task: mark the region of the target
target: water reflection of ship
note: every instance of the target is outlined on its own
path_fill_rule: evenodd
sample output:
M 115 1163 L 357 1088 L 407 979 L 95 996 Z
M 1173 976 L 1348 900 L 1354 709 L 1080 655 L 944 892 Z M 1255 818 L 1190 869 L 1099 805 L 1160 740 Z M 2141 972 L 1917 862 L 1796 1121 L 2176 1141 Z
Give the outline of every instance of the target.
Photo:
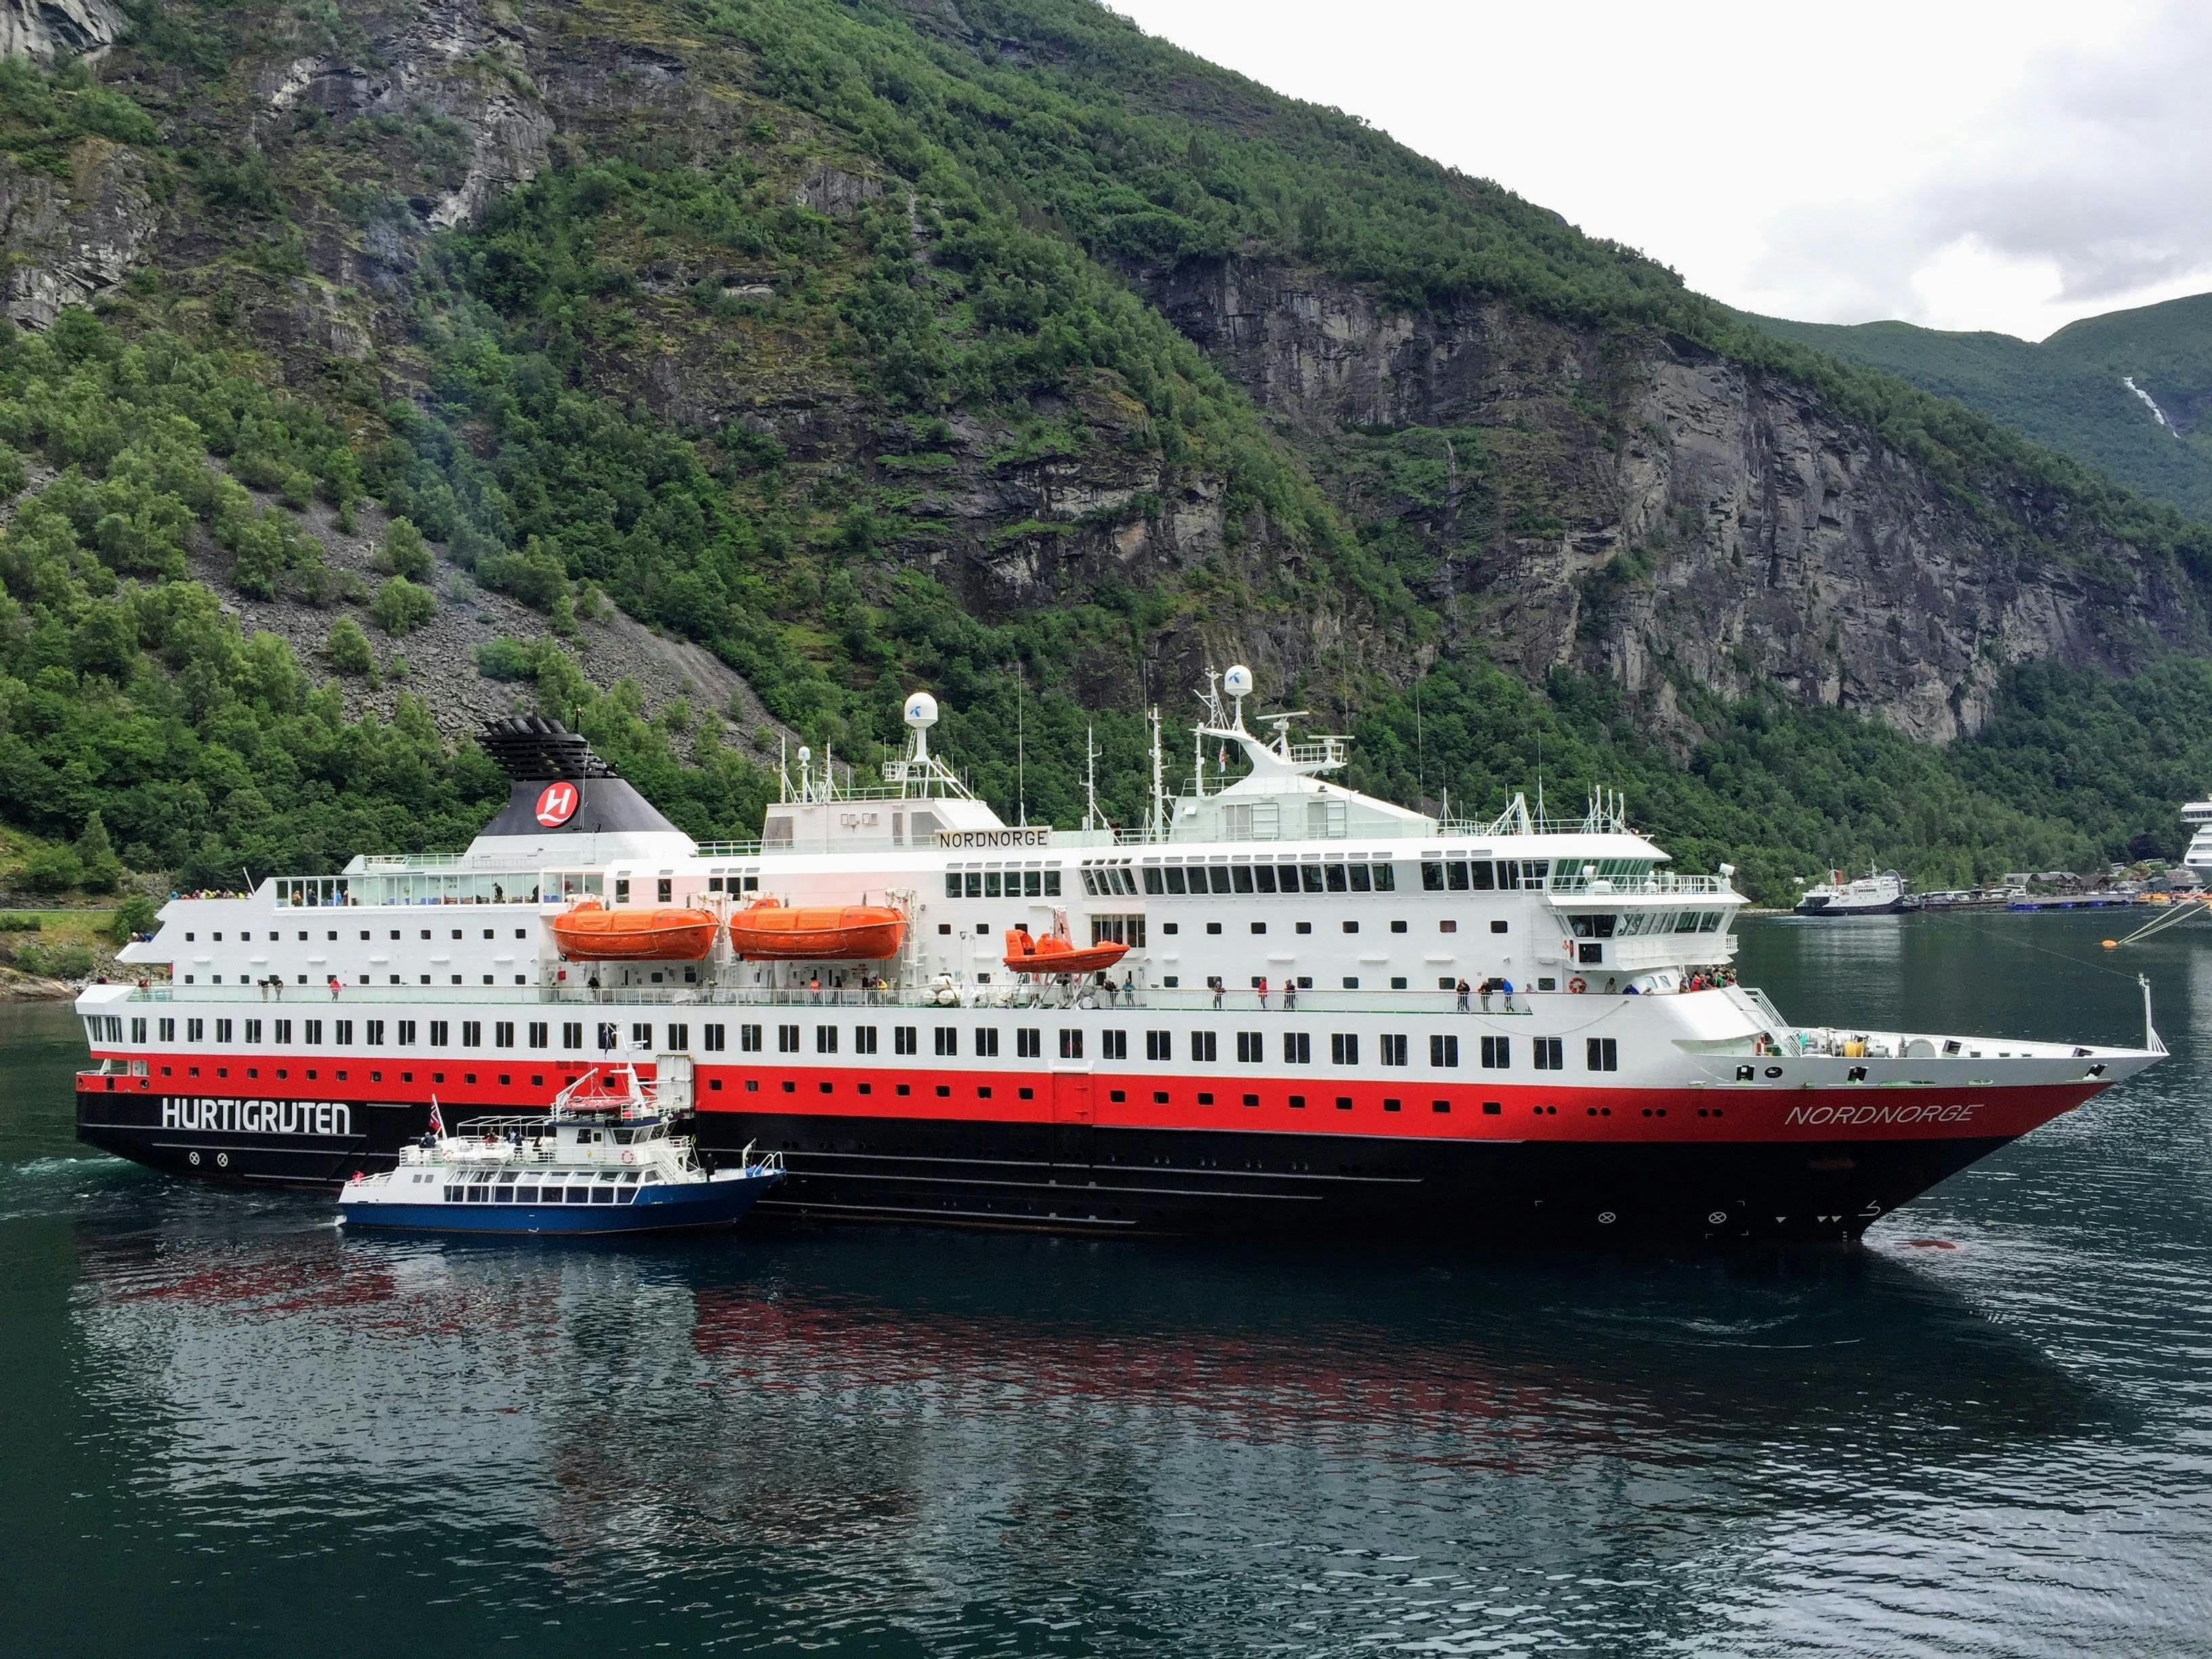
M 1913 1455 L 1972 1398 L 1975 1446 L 2078 1431 L 2106 1412 L 2098 1396 L 1929 1281 L 1881 1257 L 1856 1255 L 1779 1265 L 1485 1262 L 1354 1265 L 1107 1245 L 1081 1249 L 901 1235 L 788 1235 L 738 1250 L 653 1253 L 335 1241 L 321 1231 L 237 1242 L 146 1234 L 83 1243 L 80 1325 L 103 1370 L 165 1436 L 164 1476 L 179 1491 L 324 1479 L 341 1467 L 362 1501 L 421 1506 L 444 1525 L 478 1522 L 546 1538 L 575 1583 L 697 1558 L 702 1547 L 830 1559 L 846 1545 L 881 1555 L 889 1524 L 917 1568 L 959 1575 L 945 1549 L 997 1520 L 1045 1581 L 1061 1551 L 1097 1563 L 1138 1548 L 1162 1516 L 1280 1500 L 1285 1458 L 1321 1490 L 1413 1467 L 1443 1480 L 1508 1480 L 1511 1504 L 1559 1526 L 1598 1525 L 1629 1462 L 1703 1503 L 1731 1443 L 1850 1435 L 1857 1459 Z

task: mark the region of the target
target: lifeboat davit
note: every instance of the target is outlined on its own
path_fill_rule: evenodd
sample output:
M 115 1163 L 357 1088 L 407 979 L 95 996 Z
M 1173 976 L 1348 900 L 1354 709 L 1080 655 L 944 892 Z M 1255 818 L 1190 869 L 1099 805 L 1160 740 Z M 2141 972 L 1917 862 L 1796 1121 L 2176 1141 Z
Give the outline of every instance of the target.
M 908 918 L 896 908 L 876 905 L 791 907 L 774 899 L 763 899 L 731 916 L 728 925 L 732 950 L 747 959 L 882 961 L 896 956 L 903 945 Z
M 672 908 L 608 910 L 596 900 L 584 900 L 549 923 L 558 950 L 565 959 L 582 961 L 703 960 L 713 950 L 717 924 L 714 915 L 699 910 Z
M 1060 933 L 1037 938 L 1019 928 L 1006 931 L 1005 965 L 1012 971 L 1033 975 L 1079 975 L 1106 970 L 1116 965 L 1130 948 L 1126 943 L 1105 942 L 1079 949 Z

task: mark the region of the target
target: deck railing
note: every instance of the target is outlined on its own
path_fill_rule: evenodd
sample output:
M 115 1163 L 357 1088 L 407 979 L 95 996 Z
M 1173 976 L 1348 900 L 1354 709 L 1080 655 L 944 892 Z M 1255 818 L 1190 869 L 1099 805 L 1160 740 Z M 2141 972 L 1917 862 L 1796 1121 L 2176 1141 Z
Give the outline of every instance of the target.
M 842 1008 L 1057 1010 L 1221 1012 L 1225 1014 L 1351 1012 L 1448 1013 L 1460 1012 L 1455 991 L 1301 989 L 1288 998 L 1279 984 L 1272 987 L 1263 1005 L 1250 987 L 1230 987 L 1218 996 L 1205 988 L 1146 987 L 1019 987 L 999 984 L 866 989 L 856 987 L 738 987 L 700 985 L 574 987 L 343 987 L 336 998 L 320 986 L 287 986 L 283 995 L 265 994 L 257 987 L 151 987 L 132 992 L 124 1002 L 187 1007 L 264 1007 L 270 1014 L 313 1018 L 342 1017 L 351 1008 L 404 1004 L 454 1008 L 539 1006 L 550 1009 L 690 1008 Z M 1593 1011 L 1627 994 L 1520 988 L 1510 994 L 1470 990 L 1465 1012 L 1498 1016 L 1528 1014 L 1537 1001 L 1568 997 Z

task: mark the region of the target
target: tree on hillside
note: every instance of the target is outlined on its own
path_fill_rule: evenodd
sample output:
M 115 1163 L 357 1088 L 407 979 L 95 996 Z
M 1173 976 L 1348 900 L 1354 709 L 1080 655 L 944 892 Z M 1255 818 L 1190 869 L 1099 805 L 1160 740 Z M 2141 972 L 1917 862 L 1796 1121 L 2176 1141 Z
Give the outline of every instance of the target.
M 433 592 L 397 574 L 382 584 L 371 604 L 371 617 L 384 631 L 396 638 L 427 624 L 435 614 L 436 605 Z
M 327 635 L 322 653 L 335 672 L 367 679 L 374 685 L 376 679 L 376 664 L 372 647 L 363 630 L 352 617 L 342 616 L 333 623 Z
M 94 810 L 89 816 L 73 848 L 81 870 L 80 884 L 86 890 L 99 892 L 112 891 L 119 882 L 122 868 L 100 811 Z

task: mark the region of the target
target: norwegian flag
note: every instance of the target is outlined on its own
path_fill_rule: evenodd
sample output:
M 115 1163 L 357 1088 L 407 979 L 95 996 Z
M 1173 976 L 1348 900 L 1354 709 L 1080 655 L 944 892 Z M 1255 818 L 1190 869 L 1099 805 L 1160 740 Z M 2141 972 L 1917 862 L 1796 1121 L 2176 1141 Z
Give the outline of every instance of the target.
M 431 1103 L 431 1109 L 428 1128 L 429 1133 L 435 1137 L 443 1138 L 447 1133 L 438 1103 L 434 1095 Z

